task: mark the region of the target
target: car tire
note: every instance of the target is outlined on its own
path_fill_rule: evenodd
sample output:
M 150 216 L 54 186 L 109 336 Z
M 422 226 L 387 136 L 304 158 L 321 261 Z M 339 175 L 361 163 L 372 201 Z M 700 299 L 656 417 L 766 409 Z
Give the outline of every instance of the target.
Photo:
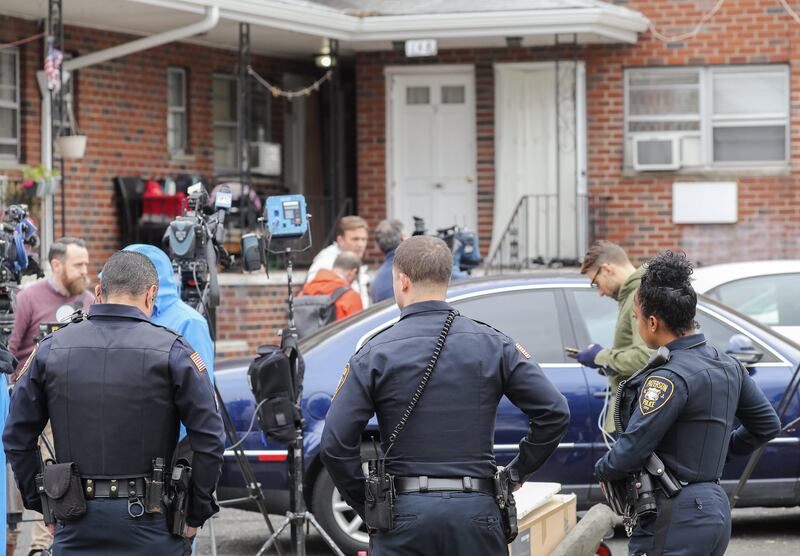
M 320 472 L 314 485 L 312 500 L 312 506 L 315 517 L 325 531 L 345 554 L 354 554 L 368 549 L 368 537 L 365 526 L 359 516 L 343 500 L 333 483 L 327 471 L 323 468 Z

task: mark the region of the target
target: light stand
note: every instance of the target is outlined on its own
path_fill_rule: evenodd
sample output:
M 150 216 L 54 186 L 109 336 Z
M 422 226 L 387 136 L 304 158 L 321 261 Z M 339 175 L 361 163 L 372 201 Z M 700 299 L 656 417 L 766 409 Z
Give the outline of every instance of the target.
M 288 471 L 291 488 L 290 497 L 290 511 L 286 512 L 286 517 L 279 527 L 263 545 L 256 556 L 260 556 L 276 543 L 279 536 L 287 527 L 291 525 L 291 537 L 294 556 L 306 556 L 306 524 L 314 527 L 326 543 L 337 556 L 345 555 L 321 526 L 306 506 L 304 492 L 305 467 L 304 462 L 304 423 L 301 406 L 303 376 L 299 363 L 301 359 L 299 350 L 296 357 L 291 360 L 295 399 L 294 403 L 300 416 L 296 424 L 293 444 L 289 444 L 288 459 Z M 294 318 L 293 303 L 293 267 L 294 251 L 301 252 L 311 248 L 311 234 L 307 231 L 308 243 L 303 249 L 294 249 L 288 246 L 275 252 L 269 248 L 275 236 L 270 235 L 270 241 L 266 250 L 271 253 L 281 253 L 285 256 L 287 275 L 287 299 L 288 329 L 282 332 L 282 349 L 289 338 L 298 339 Z

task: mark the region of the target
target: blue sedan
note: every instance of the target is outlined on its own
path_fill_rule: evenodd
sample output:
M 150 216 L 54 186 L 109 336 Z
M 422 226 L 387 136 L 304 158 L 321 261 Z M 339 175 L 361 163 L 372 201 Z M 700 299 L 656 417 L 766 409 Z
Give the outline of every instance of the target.
M 565 355 L 565 347 L 581 347 L 593 342 L 611 346 L 617 312 L 617 302 L 598 295 L 585 278 L 574 274 L 541 274 L 479 279 L 452 284 L 447 298 L 462 314 L 493 325 L 525 346 L 568 400 L 571 413 L 570 428 L 552 458 L 534 475 L 533 480 L 561 483 L 563 491 L 577 493 L 580 508 L 604 500 L 593 474 L 593 465 L 607 449 L 598 424 L 607 395 L 607 380 L 593 369 L 584 367 Z M 368 537 L 360 518 L 344 503 L 319 460 L 319 441 L 332 396 L 348 358 L 369 338 L 395 321 L 400 313 L 396 305 L 385 302 L 326 328 L 300 342 L 306 366 L 302 407 L 307 424 L 305 432 L 306 495 L 309 506 L 323 526 L 345 552 L 365 549 Z M 750 373 L 776 406 L 800 360 L 799 347 L 761 325 L 709 299 L 700 298 L 696 321 L 710 343 L 725 351 L 734 335 L 737 346 L 745 344 L 758 361 L 749 363 Z M 793 506 L 800 503 L 800 432 L 794 431 L 770 442 L 737 506 Z M 286 446 L 267 444 L 259 430 L 248 434 L 243 445 L 264 491 L 270 512 L 283 514 L 289 507 Z M 246 433 L 255 405 L 245 377 L 250 359 L 221 363 L 216 373 L 218 386 L 240 437 Z M 496 422 L 495 451 L 498 466 L 508 463 L 515 454 L 519 440 L 526 434 L 529 420 L 504 397 L 499 408 Z M 244 496 L 244 482 L 232 453 L 227 453 L 219 490 L 220 500 Z M 726 467 L 722 485 L 731 492 L 747 460 L 734 462 Z M 800 401 L 793 399 L 783 420 L 785 424 L 800 415 Z M 364 436 L 363 454 L 368 457 L 375 428 L 374 418 Z

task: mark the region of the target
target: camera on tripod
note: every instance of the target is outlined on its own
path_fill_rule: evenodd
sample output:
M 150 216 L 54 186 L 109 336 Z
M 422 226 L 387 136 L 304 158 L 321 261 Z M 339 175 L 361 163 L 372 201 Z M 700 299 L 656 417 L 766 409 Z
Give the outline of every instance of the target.
M 448 246 L 453 254 L 453 261 L 454 275 L 459 271 L 469 274 L 472 270 L 480 265 L 481 261 L 478 238 L 477 233 L 466 228 L 455 225 L 449 227 L 438 229 L 435 235 L 444 241 Z M 428 232 L 425 226 L 424 218 L 414 217 L 414 231 L 412 235 L 424 235 Z
M 23 275 L 28 274 L 42 275 L 41 269 L 35 256 L 27 252 L 27 248 L 35 249 L 39 244 L 36 227 L 28 217 L 28 207 L 24 205 L 10 205 L 5 209 L 2 221 L 0 225 L 0 343 L 5 346 L 13 324 L 14 296 Z
M 230 257 L 224 247 L 225 231 L 224 226 L 226 215 L 231 210 L 232 196 L 230 188 L 226 186 L 220 188 L 215 197 L 214 212 L 208 212 L 208 192 L 199 182 L 188 189 L 188 210 L 170 223 L 165 233 L 163 241 L 168 250 L 175 271 L 179 278 L 181 299 L 205 315 L 219 304 L 219 291 L 216 268 L 218 260 L 225 265 L 229 264 Z

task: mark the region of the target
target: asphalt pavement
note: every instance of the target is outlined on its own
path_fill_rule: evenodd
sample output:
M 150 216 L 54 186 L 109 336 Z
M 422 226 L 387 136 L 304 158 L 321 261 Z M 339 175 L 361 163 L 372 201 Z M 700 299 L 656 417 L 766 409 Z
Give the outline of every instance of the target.
M 733 536 L 726 555 L 731 556 L 779 556 L 800 554 L 800 507 L 790 508 L 758 508 L 734 510 Z M 252 556 L 257 553 L 268 536 L 268 530 L 260 514 L 231 509 L 225 509 L 213 520 L 218 556 Z M 328 556 L 332 554 L 318 534 L 311 532 L 308 537 L 307 556 Z M 200 556 L 211 555 L 211 528 L 207 526 L 199 533 L 196 554 Z M 614 556 L 626 556 L 626 542 L 623 530 L 618 530 L 614 539 L 608 543 Z M 15 556 L 27 556 L 27 546 L 30 540 L 29 525 L 25 525 Z M 291 553 L 288 531 L 281 539 L 282 553 L 287 556 Z M 282 520 L 281 516 L 272 516 L 272 522 L 277 529 Z M 276 555 L 276 551 L 272 550 L 267 554 Z

